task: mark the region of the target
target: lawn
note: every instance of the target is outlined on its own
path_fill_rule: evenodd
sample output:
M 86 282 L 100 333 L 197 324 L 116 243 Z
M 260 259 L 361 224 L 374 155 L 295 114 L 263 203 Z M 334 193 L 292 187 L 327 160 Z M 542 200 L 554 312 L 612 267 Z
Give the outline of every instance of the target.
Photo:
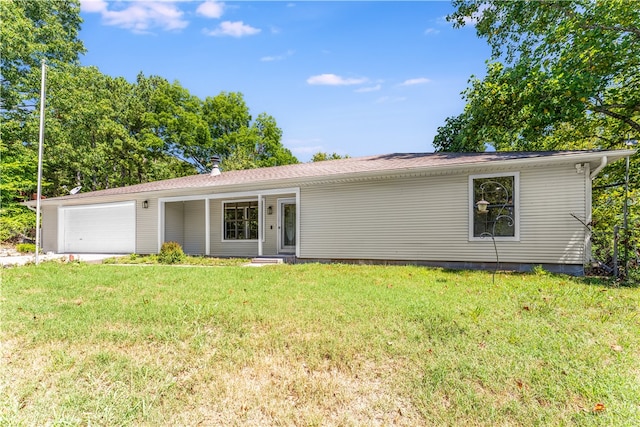
M 339 265 L 283 265 L 255 268 L 231 266 L 217 267 L 125 266 L 47 263 L 3 270 L 1 299 L 2 385 L 0 391 L 0 425 L 394 425 L 405 426 L 428 425 L 638 425 L 640 421 L 640 289 L 615 288 L 596 281 L 541 274 L 498 274 L 493 285 L 490 273 L 403 267 Z

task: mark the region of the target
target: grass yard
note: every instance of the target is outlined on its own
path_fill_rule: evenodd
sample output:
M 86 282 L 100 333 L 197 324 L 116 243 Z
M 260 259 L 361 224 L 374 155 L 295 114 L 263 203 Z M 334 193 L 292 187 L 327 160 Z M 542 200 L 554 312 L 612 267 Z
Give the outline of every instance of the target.
M 363 426 L 388 425 L 574 425 L 631 426 L 640 424 L 640 289 L 610 287 L 591 281 L 546 275 L 499 274 L 493 286 L 490 272 L 451 272 L 427 268 L 341 265 L 283 265 L 258 268 L 222 267 L 121 266 L 47 263 L 3 270 L 1 299 L 2 383 L 0 394 L 0 425 L 296 425 Z

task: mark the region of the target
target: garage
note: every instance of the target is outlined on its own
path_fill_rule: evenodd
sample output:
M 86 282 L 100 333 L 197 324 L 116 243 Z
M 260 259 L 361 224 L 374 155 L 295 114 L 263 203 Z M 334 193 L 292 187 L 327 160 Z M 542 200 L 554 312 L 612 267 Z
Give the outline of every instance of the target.
M 135 253 L 136 214 L 135 209 L 135 202 L 122 203 L 102 204 L 64 207 L 60 209 L 59 223 L 62 228 L 60 235 L 62 239 L 61 247 L 65 253 Z

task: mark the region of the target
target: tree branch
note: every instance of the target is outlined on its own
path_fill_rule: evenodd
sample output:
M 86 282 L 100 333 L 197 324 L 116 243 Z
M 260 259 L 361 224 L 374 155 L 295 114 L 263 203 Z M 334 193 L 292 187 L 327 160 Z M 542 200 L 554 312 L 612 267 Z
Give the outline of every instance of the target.
M 621 33 L 627 32 L 632 34 L 640 38 L 640 28 L 627 27 L 617 26 L 593 25 L 585 25 L 584 28 L 589 29 L 600 29 L 609 31 L 613 31 Z
M 636 122 L 630 118 L 620 114 L 613 112 L 602 106 L 594 106 L 593 111 L 598 112 L 621 121 L 627 124 L 632 128 L 640 132 L 640 123 Z

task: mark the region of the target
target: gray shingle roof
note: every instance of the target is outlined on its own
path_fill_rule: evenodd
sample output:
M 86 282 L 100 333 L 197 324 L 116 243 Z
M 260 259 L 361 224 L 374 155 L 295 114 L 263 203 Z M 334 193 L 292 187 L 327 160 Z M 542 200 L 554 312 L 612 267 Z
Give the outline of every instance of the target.
M 311 163 L 304 163 L 255 169 L 223 172 L 217 176 L 210 176 L 208 173 L 91 192 L 80 193 L 46 200 L 64 200 L 91 197 L 105 196 L 200 188 L 229 186 L 247 184 L 260 184 L 281 180 L 338 179 L 342 176 L 387 172 L 391 173 L 414 170 L 450 167 L 517 160 L 566 157 L 587 157 L 596 159 L 610 152 L 580 151 L 557 151 L 555 152 L 494 152 L 472 153 L 399 153 L 333 160 Z M 617 158 L 624 157 L 617 150 Z

